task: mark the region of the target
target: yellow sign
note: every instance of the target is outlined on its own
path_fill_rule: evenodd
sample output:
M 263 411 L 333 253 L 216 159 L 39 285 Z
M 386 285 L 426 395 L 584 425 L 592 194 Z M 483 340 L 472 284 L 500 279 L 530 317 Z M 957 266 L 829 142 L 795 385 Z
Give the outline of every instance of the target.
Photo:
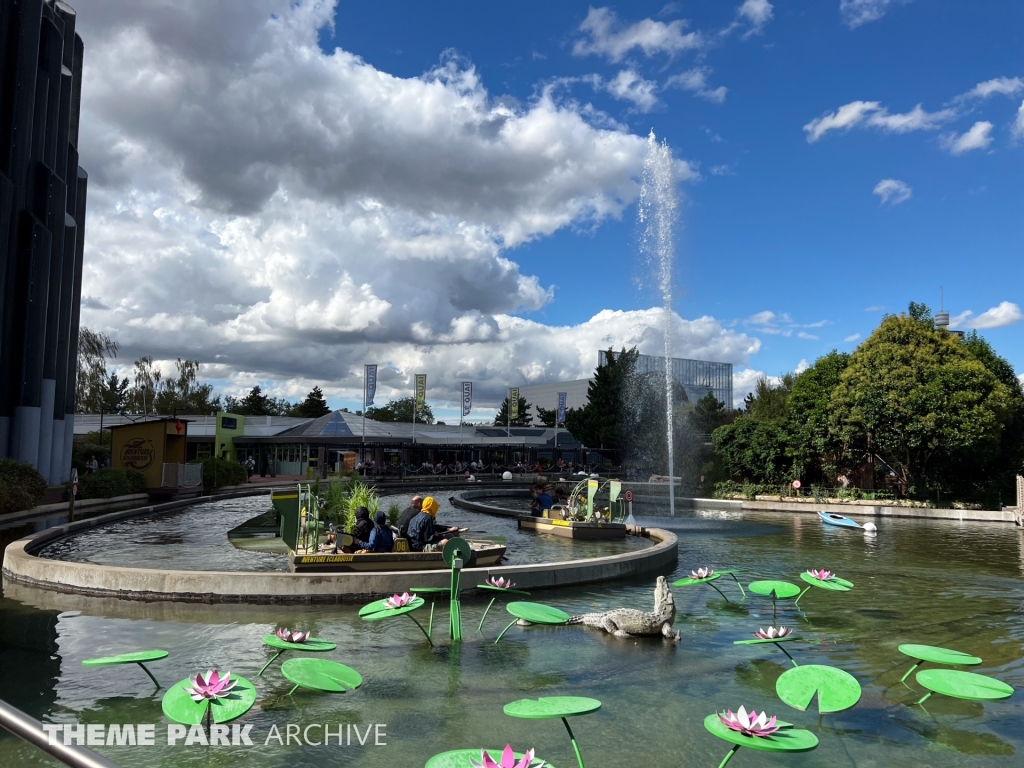
M 427 378 L 426 374 L 417 374 L 415 378 L 415 395 L 417 407 L 422 407 L 425 403 L 426 384 Z
M 515 420 L 519 418 L 519 388 L 510 388 L 509 405 L 509 416 L 511 420 Z
M 152 441 L 144 438 L 134 438 L 127 441 L 121 448 L 120 457 L 122 466 L 127 469 L 143 472 L 153 464 L 156 452 Z
M 302 556 L 299 560 L 299 564 L 331 563 L 344 562 L 353 562 L 353 555 L 323 555 L 321 556 Z

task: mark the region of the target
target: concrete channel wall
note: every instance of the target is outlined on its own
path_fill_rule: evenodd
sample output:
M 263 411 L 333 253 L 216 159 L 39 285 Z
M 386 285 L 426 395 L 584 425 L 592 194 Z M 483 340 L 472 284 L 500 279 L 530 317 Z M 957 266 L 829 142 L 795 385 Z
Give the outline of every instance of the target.
M 53 527 L 10 543 L 3 554 L 3 578 L 22 584 L 58 591 L 135 600 L 164 600 L 213 603 L 268 603 L 357 602 L 406 590 L 411 586 L 444 587 L 450 583 L 449 570 L 306 574 L 255 572 L 191 571 L 108 566 L 40 558 L 37 553 L 46 546 L 63 537 L 128 518 L 162 513 L 212 499 L 203 498 L 144 507 Z M 668 530 L 647 529 L 653 545 L 644 549 L 610 556 L 559 562 L 470 569 L 463 578 L 463 591 L 473 591 L 477 583 L 490 576 L 512 577 L 520 587 L 528 590 L 572 585 L 672 571 L 677 561 L 677 537 Z M 227 498 L 267 493 L 262 489 L 216 497 Z

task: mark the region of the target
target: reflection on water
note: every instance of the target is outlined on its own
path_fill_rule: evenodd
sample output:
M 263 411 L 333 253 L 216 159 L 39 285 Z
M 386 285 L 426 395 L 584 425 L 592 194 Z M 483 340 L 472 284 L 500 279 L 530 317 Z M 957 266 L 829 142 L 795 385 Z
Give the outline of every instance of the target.
M 254 679 L 261 699 L 244 719 L 260 737 L 255 748 L 100 748 L 122 766 L 356 766 L 369 768 L 422 765 L 426 757 L 446 749 L 486 744 L 532 746 L 558 766 L 576 764 L 561 725 L 505 718 L 501 706 L 517 698 L 564 694 L 592 696 L 605 702 L 602 711 L 572 722 L 588 762 L 596 766 L 676 765 L 717 766 L 726 749 L 703 729 L 702 718 L 716 708 L 762 707 L 818 734 L 822 745 L 812 753 L 779 759 L 747 754 L 744 765 L 968 768 L 1024 764 L 1024 695 L 985 704 L 932 696 L 926 708 L 906 706 L 922 694 L 898 683 L 911 662 L 895 650 L 899 643 L 914 642 L 955 648 L 985 659 L 975 670 L 1024 688 L 1021 538 L 1012 527 L 935 521 L 883 520 L 876 540 L 866 541 L 860 532 L 829 530 L 813 519 L 771 514 L 677 516 L 672 524 L 681 537 L 677 578 L 700 566 L 740 568 L 742 581 L 774 577 L 798 582 L 802 569 L 827 568 L 856 583 L 851 593 L 809 592 L 797 612 L 789 600 L 779 603 L 778 623 L 798 628 L 803 641 L 787 646 L 799 662 L 839 665 L 861 681 L 864 696 L 853 710 L 825 716 L 788 709 L 774 694 L 774 682 L 790 664 L 774 646 L 733 646 L 771 621 L 772 601 L 752 594 L 737 608 L 706 587 L 675 588 L 682 641 L 613 638 L 581 627 L 514 627 L 497 647 L 491 642 L 508 617 L 496 603 L 481 636 L 472 632 L 487 601 L 473 598 L 463 604 L 467 639 L 461 648 L 429 648 L 411 621 L 360 622 L 355 605 L 281 606 L 145 603 L 57 594 L 6 584 L 0 607 L 0 696 L 49 720 L 109 723 L 165 722 L 148 680 L 137 668 L 82 668 L 83 658 L 144 647 L 166 648 L 172 655 L 151 667 L 161 681 L 174 681 L 214 665 Z M 276 664 L 260 679 L 254 674 L 269 657 L 259 638 L 280 624 L 307 629 L 340 645 L 329 657 L 350 665 L 365 675 L 360 691 L 334 696 L 298 691 L 292 698 Z M 271 726 L 289 723 L 387 723 L 387 747 L 261 746 Z M 574 613 L 628 605 L 651 609 L 654 578 L 539 592 L 533 598 Z M 469 521 L 492 534 L 513 537 L 509 522 L 445 509 L 440 518 Z M 28 749 L 0 735 L 0 766 L 39 765 Z M 5 663 L 13 639 L 21 643 L 17 665 Z M 740 600 L 735 583 L 718 581 L 730 600 Z M 130 545 L 158 557 L 161 548 L 136 541 Z M 218 556 L 233 557 L 231 548 L 219 547 Z M 189 543 L 194 532 L 177 531 Z

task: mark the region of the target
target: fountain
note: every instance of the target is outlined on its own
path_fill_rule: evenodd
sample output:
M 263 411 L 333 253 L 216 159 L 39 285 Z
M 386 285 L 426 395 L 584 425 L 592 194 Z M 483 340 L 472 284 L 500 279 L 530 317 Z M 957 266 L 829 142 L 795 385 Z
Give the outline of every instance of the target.
M 641 252 L 645 253 L 654 272 L 663 303 L 667 442 L 667 453 L 670 515 L 675 516 L 675 487 L 673 419 L 674 402 L 671 369 L 671 347 L 673 314 L 672 303 L 672 267 L 675 250 L 673 228 L 677 213 L 677 199 L 675 189 L 674 159 L 666 142 L 658 142 L 653 130 L 649 133 L 643 171 L 638 216 L 642 229 L 640 240 Z

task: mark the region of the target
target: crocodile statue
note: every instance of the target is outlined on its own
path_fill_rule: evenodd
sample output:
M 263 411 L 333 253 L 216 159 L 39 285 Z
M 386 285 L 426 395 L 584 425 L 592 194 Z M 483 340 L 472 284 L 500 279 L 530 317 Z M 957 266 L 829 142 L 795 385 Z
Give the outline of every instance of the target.
M 665 577 L 660 575 L 656 581 L 654 612 L 644 612 L 636 609 L 622 608 L 599 613 L 591 613 L 574 616 L 569 619 L 567 624 L 581 624 L 602 629 L 617 637 L 660 635 L 678 641 L 681 635 L 672 629 L 676 611 L 673 597 Z

